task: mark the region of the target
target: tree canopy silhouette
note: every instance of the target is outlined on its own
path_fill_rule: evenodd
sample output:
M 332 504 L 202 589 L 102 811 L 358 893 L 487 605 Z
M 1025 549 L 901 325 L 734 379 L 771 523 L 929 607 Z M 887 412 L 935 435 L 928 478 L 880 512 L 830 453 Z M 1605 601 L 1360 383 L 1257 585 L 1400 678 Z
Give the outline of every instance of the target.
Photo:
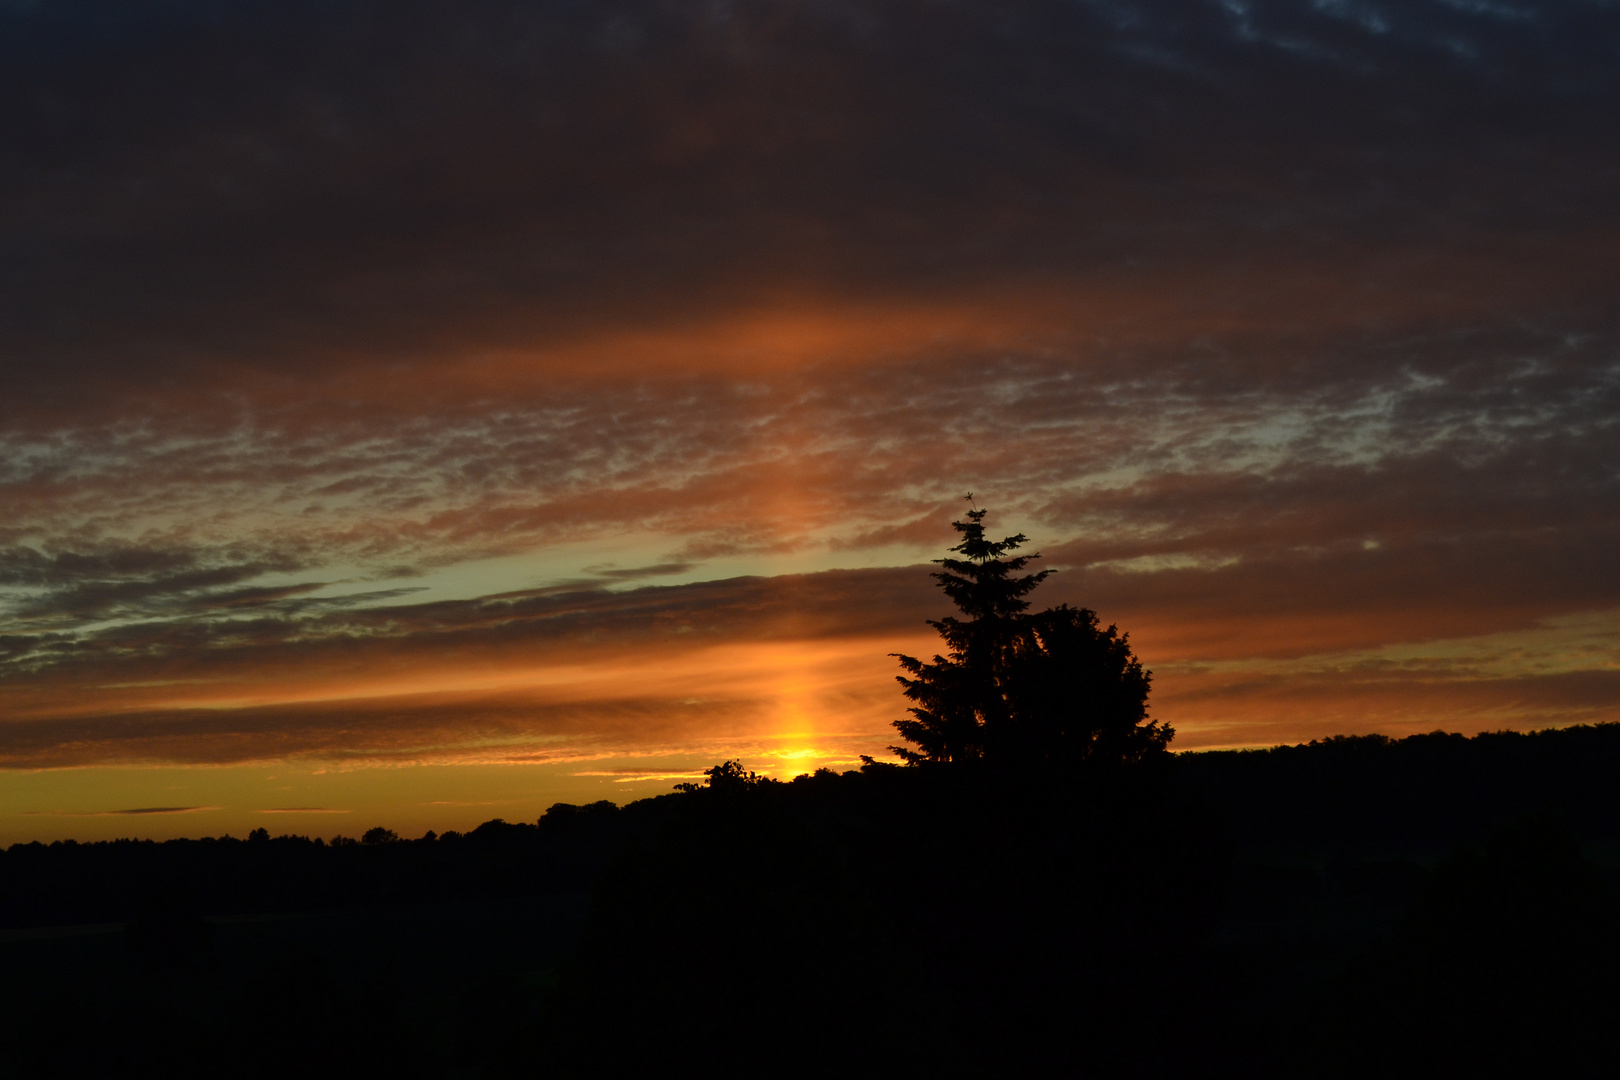
M 949 649 L 929 662 L 895 653 L 906 674 L 898 677 L 907 698 L 916 703 L 894 726 L 913 747 L 889 747 L 908 764 L 986 760 L 1007 763 L 1047 762 L 1069 764 L 1134 761 L 1164 750 L 1175 732 L 1168 726 L 1148 719 L 1146 704 L 1151 678 L 1114 624 L 1102 629 L 1095 611 L 1064 605 L 1029 614 L 1026 596 L 1054 571 L 1023 572 L 1038 555 L 1010 555 L 1029 539 L 1021 533 L 992 542 L 985 533 L 987 510 L 975 507 L 953 525 L 962 538 L 950 551 L 962 557 L 935 560 L 944 569 L 932 575 L 965 618 L 950 616 L 930 621 Z
M 740 760 L 729 760 L 703 771 L 706 778 L 702 785 L 692 782 L 686 782 L 674 784 L 674 790 L 691 793 L 707 790 L 729 795 L 750 791 L 774 782 L 742 767 Z

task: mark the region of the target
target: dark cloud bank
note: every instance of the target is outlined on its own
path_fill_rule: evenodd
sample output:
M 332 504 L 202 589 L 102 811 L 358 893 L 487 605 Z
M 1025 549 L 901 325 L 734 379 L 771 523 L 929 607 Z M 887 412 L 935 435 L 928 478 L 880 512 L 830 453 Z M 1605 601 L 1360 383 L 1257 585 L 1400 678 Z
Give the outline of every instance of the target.
M 568 335 L 603 321 L 663 322 L 793 289 L 849 296 L 944 295 L 994 286 L 1008 296 L 1063 280 L 1184 294 L 1175 306 L 1243 312 L 1245 289 L 1307 274 L 1318 300 L 1375 334 L 1412 308 L 1471 309 L 1495 323 L 1610 332 L 1620 101 L 1615 10 L 1601 3 L 754 3 L 731 4 L 59 3 L 10 6 L 0 18 L 0 92 L 5 98 L 0 338 L 10 418 L 75 407 L 95 391 L 160 393 L 242 368 L 316 373 L 335 359 L 427 360 L 446 349 Z M 1306 327 L 1324 312 L 1269 313 L 1272 331 Z

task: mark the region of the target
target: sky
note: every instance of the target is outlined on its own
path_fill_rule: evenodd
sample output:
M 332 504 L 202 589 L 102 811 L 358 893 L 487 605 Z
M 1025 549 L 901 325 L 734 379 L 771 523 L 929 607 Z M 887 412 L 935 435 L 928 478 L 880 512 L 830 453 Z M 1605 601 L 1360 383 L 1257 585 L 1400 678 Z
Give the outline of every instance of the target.
M 997 536 L 1022 531 L 1056 574 L 1030 599 L 1088 606 L 1125 632 L 1153 678 L 1150 712 L 1177 729 L 1174 749 L 1269 745 L 1351 733 L 1530 729 L 1620 718 L 1620 9 L 1603 0 L 1095 0 L 591 3 L 2 0 L 0 21 L 0 843 L 37 839 L 465 828 L 493 817 L 531 821 L 550 803 L 645 798 L 725 758 L 778 778 L 882 755 L 904 710 L 891 653 L 932 654 L 947 603 L 928 577 L 972 491 Z

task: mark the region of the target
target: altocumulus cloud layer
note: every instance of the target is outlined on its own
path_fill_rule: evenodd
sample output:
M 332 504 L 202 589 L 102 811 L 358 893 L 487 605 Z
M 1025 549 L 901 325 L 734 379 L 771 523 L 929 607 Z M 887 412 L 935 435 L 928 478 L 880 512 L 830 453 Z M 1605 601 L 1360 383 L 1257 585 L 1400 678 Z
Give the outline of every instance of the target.
M 883 745 L 900 706 L 886 652 L 921 647 L 941 603 L 918 564 L 939 553 L 969 487 L 1064 570 L 1047 588 L 1130 630 L 1182 745 L 1280 741 L 1350 730 L 1562 724 L 1620 714 L 1620 325 L 1620 13 L 1607 3 L 1227 3 L 3 4 L 0 18 L 0 762 L 14 767 L 268 760 L 561 762 L 789 746 L 800 761 L 846 761 Z

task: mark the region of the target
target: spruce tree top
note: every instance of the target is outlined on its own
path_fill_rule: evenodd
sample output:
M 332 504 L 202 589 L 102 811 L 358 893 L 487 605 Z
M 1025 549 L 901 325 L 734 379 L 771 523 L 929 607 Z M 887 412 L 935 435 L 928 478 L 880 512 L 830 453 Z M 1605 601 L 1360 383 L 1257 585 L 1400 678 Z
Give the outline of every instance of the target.
M 1006 554 L 1027 542 L 1028 537 L 1021 533 L 993 542 L 986 538 L 983 521 L 989 510 L 974 508 L 965 514 L 966 520 L 953 522 L 953 526 L 962 536 L 961 542 L 950 549 L 964 557 L 933 560 L 945 569 L 930 575 L 940 582 L 942 589 L 964 615 L 973 620 L 1009 618 L 1025 611 L 1030 603 L 1022 599 L 1054 571 L 1046 570 L 1019 576 L 1028 562 L 1041 557 L 1037 554 L 1004 558 Z M 972 503 L 971 492 L 966 498 Z

